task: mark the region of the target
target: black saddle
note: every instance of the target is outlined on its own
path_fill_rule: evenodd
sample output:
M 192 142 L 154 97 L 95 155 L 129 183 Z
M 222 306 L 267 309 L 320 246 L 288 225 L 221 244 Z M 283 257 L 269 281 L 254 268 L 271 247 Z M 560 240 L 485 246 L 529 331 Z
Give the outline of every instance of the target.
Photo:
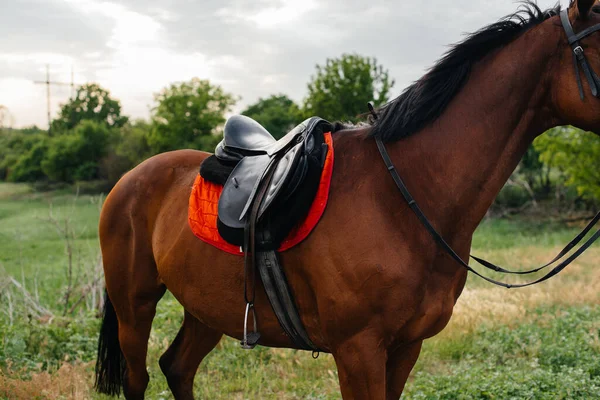
M 229 118 L 224 129 L 224 139 L 217 145 L 214 156 L 207 159 L 201 167 L 201 174 L 206 179 L 214 181 L 223 179 L 224 171 L 227 176 L 222 193 L 219 199 L 217 224 L 220 235 L 228 242 L 241 246 L 245 254 L 245 288 L 246 310 L 242 346 L 247 349 L 252 348 L 258 343 L 260 336 L 257 330 L 254 314 L 254 332 L 248 333 L 247 328 L 250 312 L 254 313 L 254 278 L 257 269 L 273 309 L 283 329 L 299 348 L 317 351 L 304 329 L 290 291 L 276 251 L 289 232 L 308 212 L 318 190 L 321 174 L 328 150 L 323 133 L 331 131 L 331 123 L 317 117 L 307 119 L 278 141 L 262 126 L 250 118 L 240 115 Z
M 224 131 L 224 138 L 215 150 L 215 158 L 224 163 L 236 164 L 225 183 L 218 207 L 218 225 L 221 236 L 231 243 L 242 246 L 244 242 L 244 229 L 247 224 L 252 206 L 257 206 L 256 218 L 258 231 L 270 230 L 269 238 L 259 237 L 258 248 L 272 250 L 276 249 L 295 224 L 307 213 L 318 188 L 320 176 L 328 149 L 325 143 L 323 134 L 331 129 L 331 125 L 326 121 L 316 117 L 308 119 L 299 125 L 278 141 L 256 121 L 244 116 L 234 116 L 227 121 Z M 257 199 L 262 184 L 265 194 Z

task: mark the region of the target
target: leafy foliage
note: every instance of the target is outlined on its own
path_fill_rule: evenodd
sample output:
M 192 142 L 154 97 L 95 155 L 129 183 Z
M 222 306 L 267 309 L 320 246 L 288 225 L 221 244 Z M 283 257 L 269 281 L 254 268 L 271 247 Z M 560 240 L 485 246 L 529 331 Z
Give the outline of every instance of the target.
M 364 114 L 367 110 L 366 103 L 373 101 L 376 107 L 388 102 L 389 93 L 395 82 L 389 78 L 388 70 L 377 64 L 376 58 L 363 57 L 356 54 L 344 54 L 339 58 L 327 59 L 325 66 L 316 65 L 317 73 L 311 79 L 308 85 L 308 96 L 304 103 L 304 112 L 306 116 L 317 115 L 330 120 L 338 120 L 357 121 L 360 114 Z
M 277 95 L 273 95 L 265 99 L 260 99 L 241 113 L 254 119 L 262 125 L 277 139 L 282 137 L 302 121 L 303 117 L 299 106 L 292 100 L 285 95 L 281 94 Z
M 540 154 L 540 160 L 545 164 L 558 170 L 566 179 L 566 184 L 575 187 L 582 197 L 589 200 L 600 200 L 600 170 L 598 166 L 600 158 L 600 138 L 594 134 L 571 127 L 559 127 L 551 130 L 534 141 L 535 148 Z
M 406 399 L 582 399 L 597 398 L 600 391 L 600 353 L 597 345 L 599 338 L 599 326 L 597 322 L 600 311 L 598 307 L 580 307 L 561 312 L 551 309 L 539 309 L 532 312 L 530 321 L 514 328 L 481 326 L 473 334 L 451 341 L 444 342 L 436 351 L 436 356 L 453 364 L 451 369 L 443 373 L 417 372 L 414 380 L 407 388 Z
M 33 372 L 56 369 L 66 360 L 80 360 L 88 362 L 94 360 L 97 344 L 97 333 L 99 326 L 99 321 L 91 315 L 73 320 L 65 319 L 50 324 L 42 324 L 37 321 L 19 322 L 13 326 L 0 324 L 0 335 L 3 339 L 0 348 L 0 367 L 5 368 L 9 366 L 14 369 L 21 368 L 26 369 L 29 373 Z
M 105 124 L 89 121 L 82 121 L 72 132 L 54 137 L 50 141 L 47 154 L 41 164 L 43 172 L 52 180 L 64 182 L 73 182 L 79 180 L 88 180 L 98 178 L 100 160 L 106 155 L 113 133 Z
M 77 95 L 61 108 L 58 118 L 52 121 L 51 132 L 61 134 L 73 129 L 80 123 L 85 120 L 93 121 L 106 124 L 109 127 L 121 127 L 127 122 L 128 118 L 121 115 L 121 106 L 119 101 L 112 99 L 109 92 L 95 83 L 83 85 L 77 89 Z
M 148 139 L 151 129 L 151 125 L 147 122 L 143 120 L 137 120 L 135 121 L 126 123 L 122 128 L 115 132 L 114 137 L 111 138 L 111 145 L 107 154 L 100 162 L 100 177 L 113 185 L 120 179 L 123 174 L 147 158 L 153 155 L 148 144 Z
M 221 87 L 213 85 L 208 81 L 194 78 L 190 81 L 172 85 L 155 95 L 157 106 L 153 109 L 152 130 L 148 139 L 148 143 L 153 153 L 157 153 L 184 148 L 192 148 L 212 151 L 219 140 L 220 129 L 225 121 L 225 115 L 236 102 L 234 96 L 225 92 Z
M 40 164 L 41 159 L 44 155 L 45 150 L 47 146 L 46 136 L 42 134 L 24 134 L 18 131 L 9 131 L 0 136 L 0 178 L 15 182 L 33 181 L 44 177 Z
M 31 148 L 21 154 L 14 164 L 10 176 L 10 181 L 17 182 L 32 182 L 45 179 L 45 175 L 41 167 L 41 163 L 45 156 L 48 148 L 48 140 L 44 137 L 38 137 L 39 140 L 32 144 Z

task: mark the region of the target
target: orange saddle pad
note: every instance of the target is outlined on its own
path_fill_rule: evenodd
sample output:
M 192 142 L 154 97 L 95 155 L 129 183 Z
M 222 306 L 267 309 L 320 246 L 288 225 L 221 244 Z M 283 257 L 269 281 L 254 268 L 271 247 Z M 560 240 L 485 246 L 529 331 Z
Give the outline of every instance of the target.
M 194 183 L 189 200 L 188 220 L 190 228 L 199 239 L 233 255 L 243 255 L 241 248 L 225 241 L 218 232 L 217 223 L 218 202 L 223 186 L 207 181 L 198 174 Z M 330 133 L 326 133 L 324 137 L 329 149 L 321 176 L 320 184 L 314 200 L 305 219 L 296 226 L 288 235 L 278 250 L 285 251 L 302 242 L 312 231 L 318 223 L 325 210 L 328 200 L 334 161 L 333 141 Z

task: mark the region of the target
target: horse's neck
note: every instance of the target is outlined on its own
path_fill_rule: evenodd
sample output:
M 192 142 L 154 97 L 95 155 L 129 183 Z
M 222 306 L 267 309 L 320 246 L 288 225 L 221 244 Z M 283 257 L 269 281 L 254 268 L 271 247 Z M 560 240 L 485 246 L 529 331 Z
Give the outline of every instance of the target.
M 549 97 L 548 70 L 551 66 L 558 43 L 559 33 L 551 23 L 545 23 L 528 32 L 501 50 L 485 59 L 475 67 L 467 84 L 457 95 L 442 116 L 428 127 L 406 139 L 389 145 L 393 160 L 399 167 L 401 174 L 428 216 L 441 231 L 449 235 L 456 234 L 470 237 L 534 138 L 557 123 L 546 103 Z

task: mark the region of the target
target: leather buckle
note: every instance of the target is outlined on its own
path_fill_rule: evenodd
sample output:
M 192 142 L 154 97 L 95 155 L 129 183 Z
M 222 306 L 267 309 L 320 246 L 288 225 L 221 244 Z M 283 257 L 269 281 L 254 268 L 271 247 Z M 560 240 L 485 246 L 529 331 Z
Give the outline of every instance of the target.
M 576 55 L 578 59 L 582 59 L 584 56 L 584 52 L 583 48 L 579 45 L 573 49 L 574 54 Z

